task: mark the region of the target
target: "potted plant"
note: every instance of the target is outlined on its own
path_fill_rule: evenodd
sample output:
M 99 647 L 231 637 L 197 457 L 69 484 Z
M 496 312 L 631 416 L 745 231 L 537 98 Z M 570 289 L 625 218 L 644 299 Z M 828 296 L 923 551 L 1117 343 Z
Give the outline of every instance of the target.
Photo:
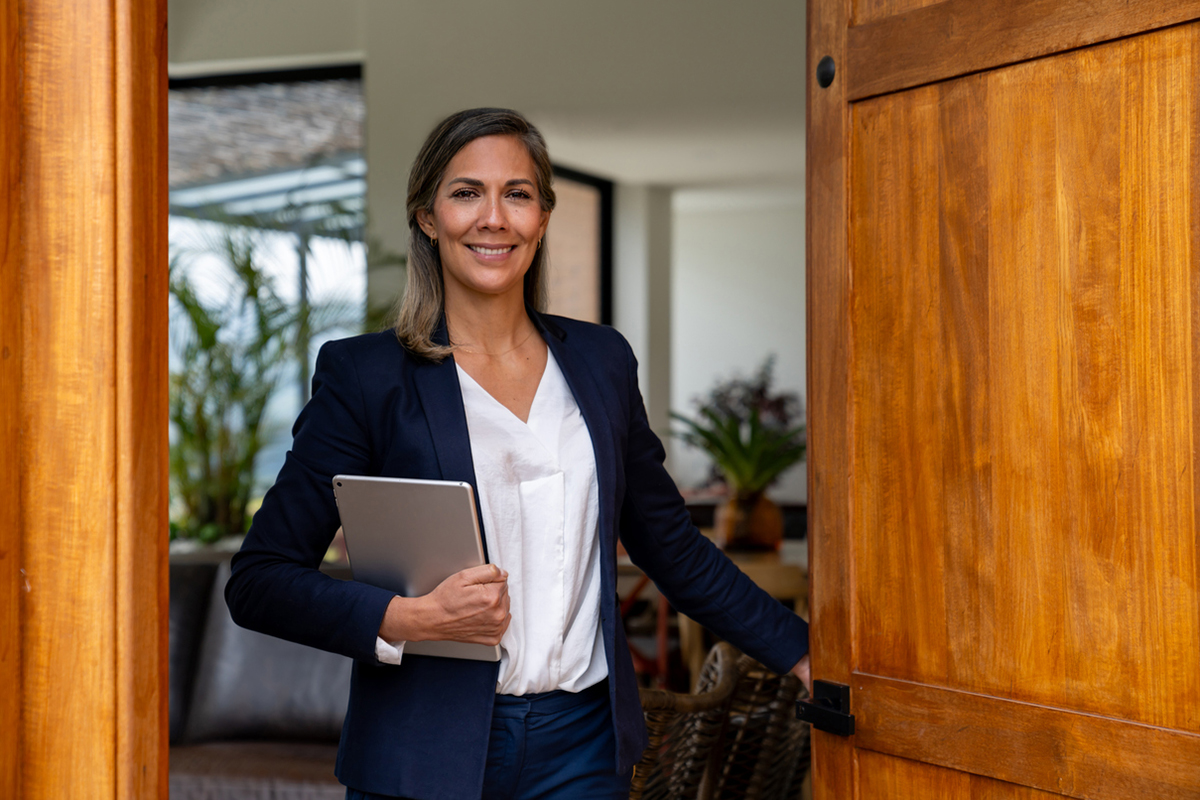
M 734 378 L 717 384 L 705 399 L 697 401 L 697 415 L 695 419 L 676 413 L 671 415 L 683 427 L 674 434 L 683 441 L 704 451 L 712 460 L 719 479 L 728 487 L 728 500 L 717 509 L 716 522 L 718 537 L 729 550 L 769 550 L 778 548 L 783 532 L 783 519 L 781 510 L 765 496 L 765 491 L 786 470 L 803 459 L 806 451 L 805 426 L 795 422 L 802 414 L 801 401 L 795 392 L 771 392 L 774 360 L 770 355 L 750 379 Z

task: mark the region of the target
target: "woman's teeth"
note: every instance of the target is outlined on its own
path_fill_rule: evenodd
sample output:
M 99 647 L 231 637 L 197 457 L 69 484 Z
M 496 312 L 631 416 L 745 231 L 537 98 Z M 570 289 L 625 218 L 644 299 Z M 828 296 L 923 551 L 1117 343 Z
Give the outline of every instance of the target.
M 513 247 L 492 248 L 488 248 L 477 246 L 470 246 L 471 249 L 481 254 L 488 255 L 499 255 L 510 251 Z

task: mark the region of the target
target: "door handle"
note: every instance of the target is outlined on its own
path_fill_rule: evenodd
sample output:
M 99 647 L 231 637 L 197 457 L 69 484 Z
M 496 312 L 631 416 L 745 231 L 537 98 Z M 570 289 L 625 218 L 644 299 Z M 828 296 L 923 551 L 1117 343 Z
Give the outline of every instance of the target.
M 850 686 L 821 680 L 814 680 L 813 685 L 813 694 L 811 701 L 797 700 L 797 717 L 801 720 L 811 723 L 814 728 L 840 736 L 852 736 L 855 730 L 855 717 L 850 711 Z

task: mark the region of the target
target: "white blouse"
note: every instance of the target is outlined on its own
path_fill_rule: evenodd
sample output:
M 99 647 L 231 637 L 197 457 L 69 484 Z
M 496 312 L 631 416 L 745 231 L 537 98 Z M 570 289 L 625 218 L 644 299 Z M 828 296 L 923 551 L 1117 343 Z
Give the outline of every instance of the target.
M 600 623 L 600 561 L 598 527 L 598 483 L 591 439 L 576 402 L 552 354 L 548 354 L 547 364 L 530 409 L 528 423 L 523 422 L 457 366 L 464 404 L 489 560 L 507 571 L 512 620 L 502 639 L 497 693 L 519 695 L 557 690 L 579 692 L 608 676 Z M 380 661 L 399 664 L 403 644 L 390 645 L 379 639 L 375 650 Z

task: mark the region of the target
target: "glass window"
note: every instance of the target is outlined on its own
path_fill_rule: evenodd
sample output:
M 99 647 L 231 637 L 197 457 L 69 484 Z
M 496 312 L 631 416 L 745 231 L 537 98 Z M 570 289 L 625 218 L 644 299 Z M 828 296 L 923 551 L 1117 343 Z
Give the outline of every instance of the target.
M 264 489 L 272 482 L 290 442 L 290 426 L 307 397 L 315 353 L 324 341 L 361 331 L 367 279 L 362 238 L 366 167 L 362 151 L 364 108 L 361 81 L 353 76 L 314 80 L 173 86 L 169 92 L 170 166 L 172 441 L 172 518 L 193 534 L 242 533 Z

